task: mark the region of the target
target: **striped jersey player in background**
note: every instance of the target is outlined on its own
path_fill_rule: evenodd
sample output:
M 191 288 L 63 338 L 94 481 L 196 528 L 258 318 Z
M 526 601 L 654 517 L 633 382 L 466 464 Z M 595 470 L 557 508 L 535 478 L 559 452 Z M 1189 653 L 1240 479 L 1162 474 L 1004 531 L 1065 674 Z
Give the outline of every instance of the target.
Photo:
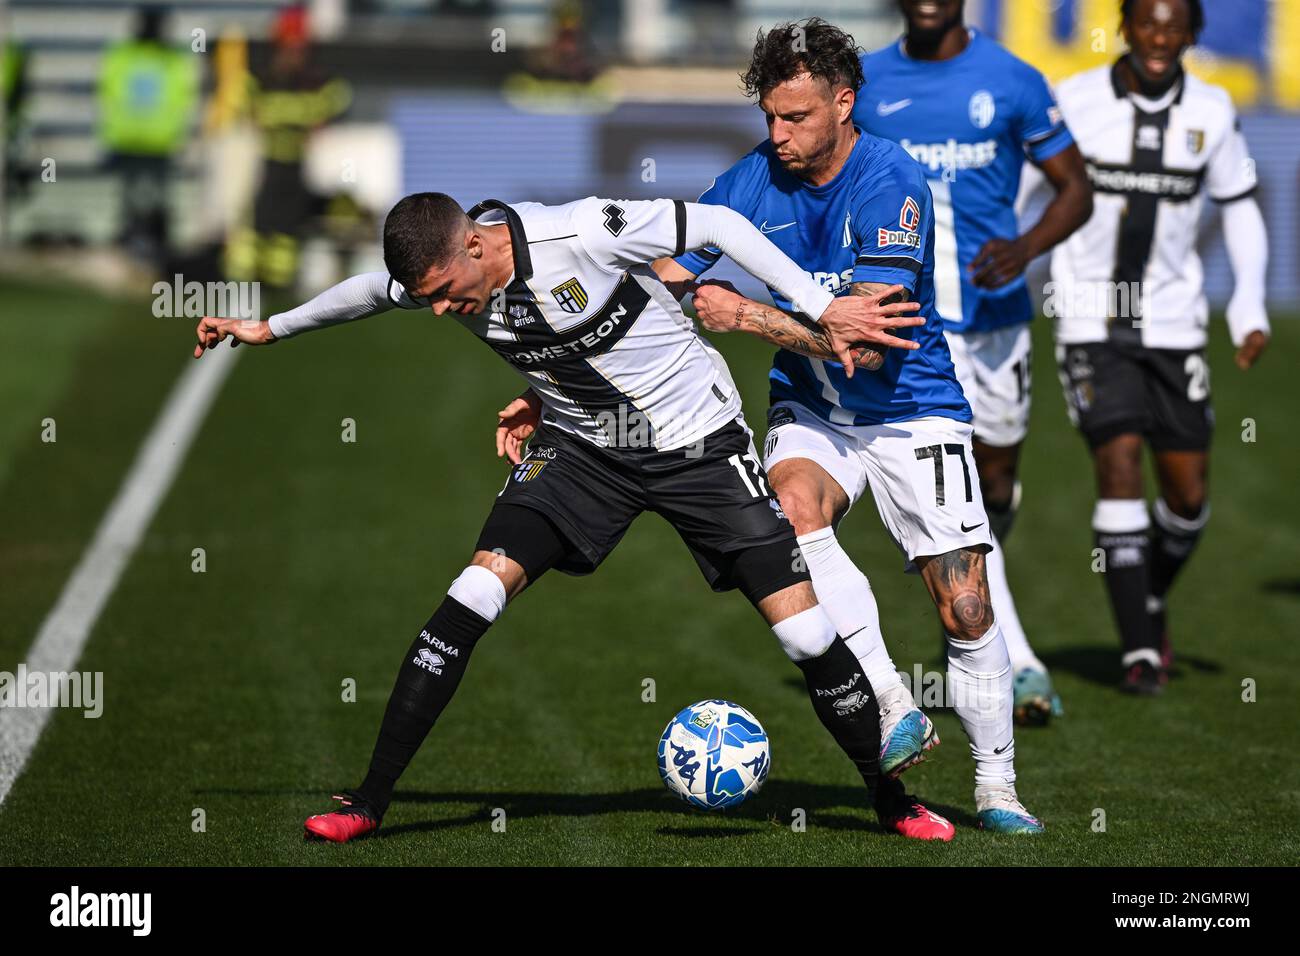
M 957 375 L 974 414 L 974 454 L 985 506 L 996 542 L 985 561 L 991 594 L 1015 672 L 1015 717 L 1020 723 L 1045 723 L 1060 706 L 1046 669 L 1030 647 L 1009 587 L 1003 548 L 1022 498 L 1017 465 L 1029 422 L 1032 305 L 1023 273 L 1028 263 L 1057 244 L 1085 222 L 1091 210 L 1090 190 L 1082 159 L 1042 74 L 963 21 L 963 0 L 900 0 L 907 33 L 894 44 L 862 57 L 865 84 L 855 106 L 854 119 L 864 130 L 900 143 L 925 170 L 935 205 L 935 299 Z M 1036 224 L 1020 235 L 1014 204 L 1026 155 L 1056 191 Z
M 1208 308 L 1195 244 L 1204 195 L 1218 203 L 1235 286 L 1225 313 L 1240 370 L 1250 369 L 1264 350 L 1270 333 L 1264 298 L 1268 235 L 1255 196 L 1256 172 L 1228 93 L 1185 72 L 1180 59 L 1205 24 L 1200 0 L 1126 0 L 1121 5 L 1121 28 L 1130 48 L 1117 62 L 1072 76 L 1058 86 L 1060 106 L 1086 160 L 1096 196 L 1093 218 L 1052 253 L 1051 271 L 1059 369 L 1071 417 L 1087 442 L 1094 462 L 1098 497 L 1092 519 L 1096 546 L 1104 552 L 1106 587 L 1122 639 L 1123 689 L 1153 696 L 1164 687 L 1172 657 L 1164 613 L 1169 587 L 1194 550 L 1209 516 L 1207 487 L 1208 455 L 1213 423 L 1205 349 Z M 1153 451 L 1159 493 L 1148 516 L 1142 470 L 1143 444 Z
M 794 524 L 820 601 L 857 656 L 881 703 L 882 768 L 900 773 L 938 739 L 898 674 L 882 639 L 877 605 L 870 585 L 837 539 L 836 525 L 869 490 L 883 523 L 904 557 L 906 570 L 920 574 L 936 606 L 947 641 L 948 684 L 975 763 L 975 800 L 982 828 L 998 832 L 1039 833 L 1043 825 L 1023 807 L 1015 789 L 1012 668 L 985 574 L 985 560 L 993 542 L 971 453 L 971 410 L 955 375 L 935 303 L 933 206 L 923 169 L 897 144 L 864 132 L 851 119 L 856 93 L 863 81 L 859 51 L 851 36 L 816 17 L 760 33 L 744 83 L 767 117 L 769 138 L 714 180 L 700 202 L 729 206 L 754 223 L 824 286 L 845 297 L 890 295 L 895 284 L 919 304 L 926 325 L 901 332 L 921 345 L 916 351 L 886 350 L 874 360 L 875 371 L 853 375 L 829 354 L 808 348 L 808 334 L 789 298 L 770 288 L 775 307 L 746 299 L 729 286 L 700 284 L 694 306 L 710 331 L 747 331 L 781 347 L 769 376 L 771 405 L 764 458 L 783 508 Z M 718 262 L 721 250 L 703 249 L 655 266 L 669 286 L 688 283 Z
M 899 781 L 881 776 L 878 705 L 854 655 L 817 602 L 791 526 L 772 495 L 741 411 L 739 394 L 723 359 L 699 335 L 649 267 L 654 260 L 704 246 L 720 246 L 755 277 L 781 290 L 823 323 L 818 332 L 848 361 L 850 343 L 864 341 L 905 350 L 915 345 L 883 330 L 916 326 L 915 304 L 835 299 L 741 216 L 728 209 L 677 201 L 611 201 L 593 197 L 559 206 L 487 200 L 467 212 L 444 193 L 420 193 L 402 199 L 387 216 L 384 233 L 385 271 L 352 277 L 302 306 L 261 323 L 202 319 L 196 357 L 227 336 L 258 345 L 403 307 L 449 314 L 523 376 L 540 399 L 541 423 L 526 454 L 497 494 L 470 560 L 404 654 L 366 776 L 358 788 L 341 794 L 342 807 L 307 819 L 307 834 L 341 843 L 375 832 L 388 809 L 396 783 L 456 691 L 475 645 L 515 598 L 552 568 L 576 575 L 593 573 L 641 513 L 655 511 L 673 524 L 715 591 L 739 589 L 765 619 L 788 656 L 802 670 L 815 713 L 860 772 L 882 826 L 908 836 L 951 841 L 953 825 L 908 797 Z

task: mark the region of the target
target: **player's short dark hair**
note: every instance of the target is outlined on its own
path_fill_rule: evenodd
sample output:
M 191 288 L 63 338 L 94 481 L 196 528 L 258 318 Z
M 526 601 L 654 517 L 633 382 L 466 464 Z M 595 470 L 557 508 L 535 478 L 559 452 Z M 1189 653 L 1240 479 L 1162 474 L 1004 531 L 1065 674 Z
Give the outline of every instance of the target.
M 826 81 L 834 90 L 846 85 L 856 91 L 863 84 L 863 73 L 859 57 L 861 51 L 851 35 L 817 16 L 800 21 L 783 23 L 766 32 L 758 32 L 749 68 L 741 77 L 746 95 L 760 97 L 778 85 L 806 72 Z
M 433 192 L 424 192 L 406 196 L 391 209 L 385 221 L 383 239 L 384 261 L 390 275 L 408 289 L 418 285 L 431 267 L 444 265 L 454 254 L 465 231 L 466 215 L 461 206 L 447 194 Z
M 1204 12 L 1201 0 L 1184 0 L 1188 9 L 1190 30 L 1194 43 L 1198 38 L 1204 26 Z M 1134 13 L 1138 0 L 1120 0 L 1121 23 L 1127 22 Z

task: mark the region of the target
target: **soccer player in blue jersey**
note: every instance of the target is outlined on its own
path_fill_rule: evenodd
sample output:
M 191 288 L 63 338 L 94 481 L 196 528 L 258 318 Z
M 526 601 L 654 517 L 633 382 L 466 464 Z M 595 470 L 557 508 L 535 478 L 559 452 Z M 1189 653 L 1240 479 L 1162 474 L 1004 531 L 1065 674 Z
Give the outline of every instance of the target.
M 1060 706 L 1046 669 L 1028 644 L 1009 588 L 1002 549 L 1021 499 L 1016 469 L 1029 418 L 1032 307 L 1023 274 L 1027 264 L 1069 236 L 1089 218 L 1093 204 L 1085 166 L 1042 75 L 963 21 L 963 0 L 900 0 L 907 34 L 896 43 L 861 58 L 865 80 L 854 109 L 854 121 L 867 132 L 898 142 L 924 169 L 935 205 L 935 297 L 958 378 L 973 410 L 974 457 L 996 547 L 985 559 L 993 605 L 1007 643 L 1014 672 L 1016 720 L 1023 723 L 1045 723 Z M 1055 189 L 1055 196 L 1033 228 L 1020 235 L 1014 205 L 1026 155 Z
M 918 349 L 855 350 L 856 373 L 837 362 L 824 334 L 772 289 L 775 307 L 753 302 L 725 284 L 692 282 L 722 255 L 708 249 L 656 263 L 656 271 L 673 291 L 694 289 L 696 311 L 709 331 L 746 330 L 780 346 L 770 374 L 771 402 L 765 458 L 770 480 L 797 533 L 820 602 L 857 655 L 882 710 L 882 769 L 904 770 L 935 742 L 932 724 L 918 711 L 884 647 L 872 588 L 836 540 L 835 526 L 869 487 L 882 520 L 906 559 L 906 570 L 919 572 L 933 596 L 948 642 L 948 687 L 976 763 L 975 797 L 982 828 L 1000 832 L 1039 833 L 1043 826 L 1020 804 L 1015 787 L 1011 666 L 989 591 L 984 564 L 993 542 L 972 454 L 972 411 L 956 378 L 935 301 L 935 212 L 924 170 L 897 144 L 860 130 L 851 117 L 862 74 L 858 48 L 849 35 L 816 17 L 760 33 L 744 83 L 767 117 L 769 138 L 716 179 L 699 201 L 730 206 L 754 223 L 793 260 L 835 293 L 914 301 L 926 324 L 898 332 L 921 343 Z

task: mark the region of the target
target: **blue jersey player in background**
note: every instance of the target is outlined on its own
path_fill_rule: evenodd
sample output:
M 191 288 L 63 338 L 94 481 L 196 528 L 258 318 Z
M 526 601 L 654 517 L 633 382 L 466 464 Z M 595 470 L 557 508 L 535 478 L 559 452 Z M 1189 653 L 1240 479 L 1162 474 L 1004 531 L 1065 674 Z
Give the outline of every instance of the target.
M 836 525 L 869 487 L 883 521 L 912 571 L 919 571 L 936 605 L 947 640 L 949 687 L 976 765 L 975 799 L 982 827 L 999 832 L 1038 833 L 1043 827 L 1020 803 L 1015 787 L 1011 665 L 986 582 L 985 559 L 993 544 L 973 459 L 971 409 L 955 376 L 936 301 L 934 206 L 924 171 L 899 145 L 862 131 L 851 116 L 862 75 L 858 48 L 849 35 L 816 17 L 760 33 L 744 83 L 767 117 L 770 138 L 716 179 L 699 201 L 727 205 L 748 218 L 797 263 L 836 294 L 868 296 L 887 307 L 904 299 L 928 321 L 897 333 L 919 342 L 916 350 L 856 350 L 856 371 L 838 363 L 823 331 L 787 311 L 790 304 L 777 295 L 774 307 L 750 300 L 726 284 L 692 282 L 721 256 L 708 250 L 656 263 L 656 272 L 673 291 L 695 290 L 695 309 L 707 330 L 751 332 L 783 348 L 774 359 L 765 461 L 771 482 L 797 534 L 819 601 L 854 651 L 881 707 L 882 771 L 896 774 L 918 761 L 938 737 L 905 688 L 882 641 L 876 602 L 866 578 L 852 563 L 836 538 Z
M 1034 311 L 1024 277 L 1025 266 L 1085 223 L 1091 214 L 1091 191 L 1083 161 L 1042 74 L 982 34 L 963 25 L 963 0 L 900 0 L 908 31 L 898 42 L 861 58 L 865 81 L 854 110 L 854 121 L 866 131 L 897 142 L 921 165 L 929 182 L 935 209 L 935 294 L 957 375 L 973 410 L 975 460 L 996 545 L 986 560 L 993 604 L 1005 636 L 1015 673 L 1015 718 L 1022 723 L 1044 723 L 1060 706 L 1045 667 L 1030 648 L 1009 588 L 1002 550 L 1021 498 L 1016 469 L 1029 418 L 1031 342 L 1028 324 Z M 1041 169 L 1057 193 L 1035 226 L 1020 235 L 1014 206 L 1025 157 Z

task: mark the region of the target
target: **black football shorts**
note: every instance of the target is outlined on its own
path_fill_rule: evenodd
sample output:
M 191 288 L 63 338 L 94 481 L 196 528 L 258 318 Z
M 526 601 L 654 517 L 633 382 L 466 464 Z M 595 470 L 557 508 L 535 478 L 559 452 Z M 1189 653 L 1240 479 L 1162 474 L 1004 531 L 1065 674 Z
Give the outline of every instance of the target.
M 1124 433 L 1140 433 L 1155 451 L 1204 451 L 1210 446 L 1214 420 L 1210 399 L 1208 367 L 1202 349 L 1162 349 L 1106 341 L 1056 346 L 1057 363 L 1070 418 L 1093 449 Z
M 793 529 L 771 491 L 748 429 L 737 419 L 692 446 L 671 451 L 601 448 L 544 423 L 535 434 L 521 464 L 512 466 L 496 505 L 524 506 L 545 516 L 564 538 L 568 552 L 553 566 L 570 574 L 591 574 L 619 543 L 634 519 L 647 510 L 661 515 L 677 530 L 715 591 L 749 586 L 733 574 L 738 559 L 747 553 L 740 576 L 750 579 L 763 574 L 775 585 L 786 579 L 781 569 L 798 568 L 789 574 L 789 583 L 807 579 Z M 754 549 L 762 549 L 764 571 L 754 569 Z M 477 550 L 494 550 L 494 543 L 481 536 Z M 489 518 L 488 525 L 500 536 L 502 522 Z

